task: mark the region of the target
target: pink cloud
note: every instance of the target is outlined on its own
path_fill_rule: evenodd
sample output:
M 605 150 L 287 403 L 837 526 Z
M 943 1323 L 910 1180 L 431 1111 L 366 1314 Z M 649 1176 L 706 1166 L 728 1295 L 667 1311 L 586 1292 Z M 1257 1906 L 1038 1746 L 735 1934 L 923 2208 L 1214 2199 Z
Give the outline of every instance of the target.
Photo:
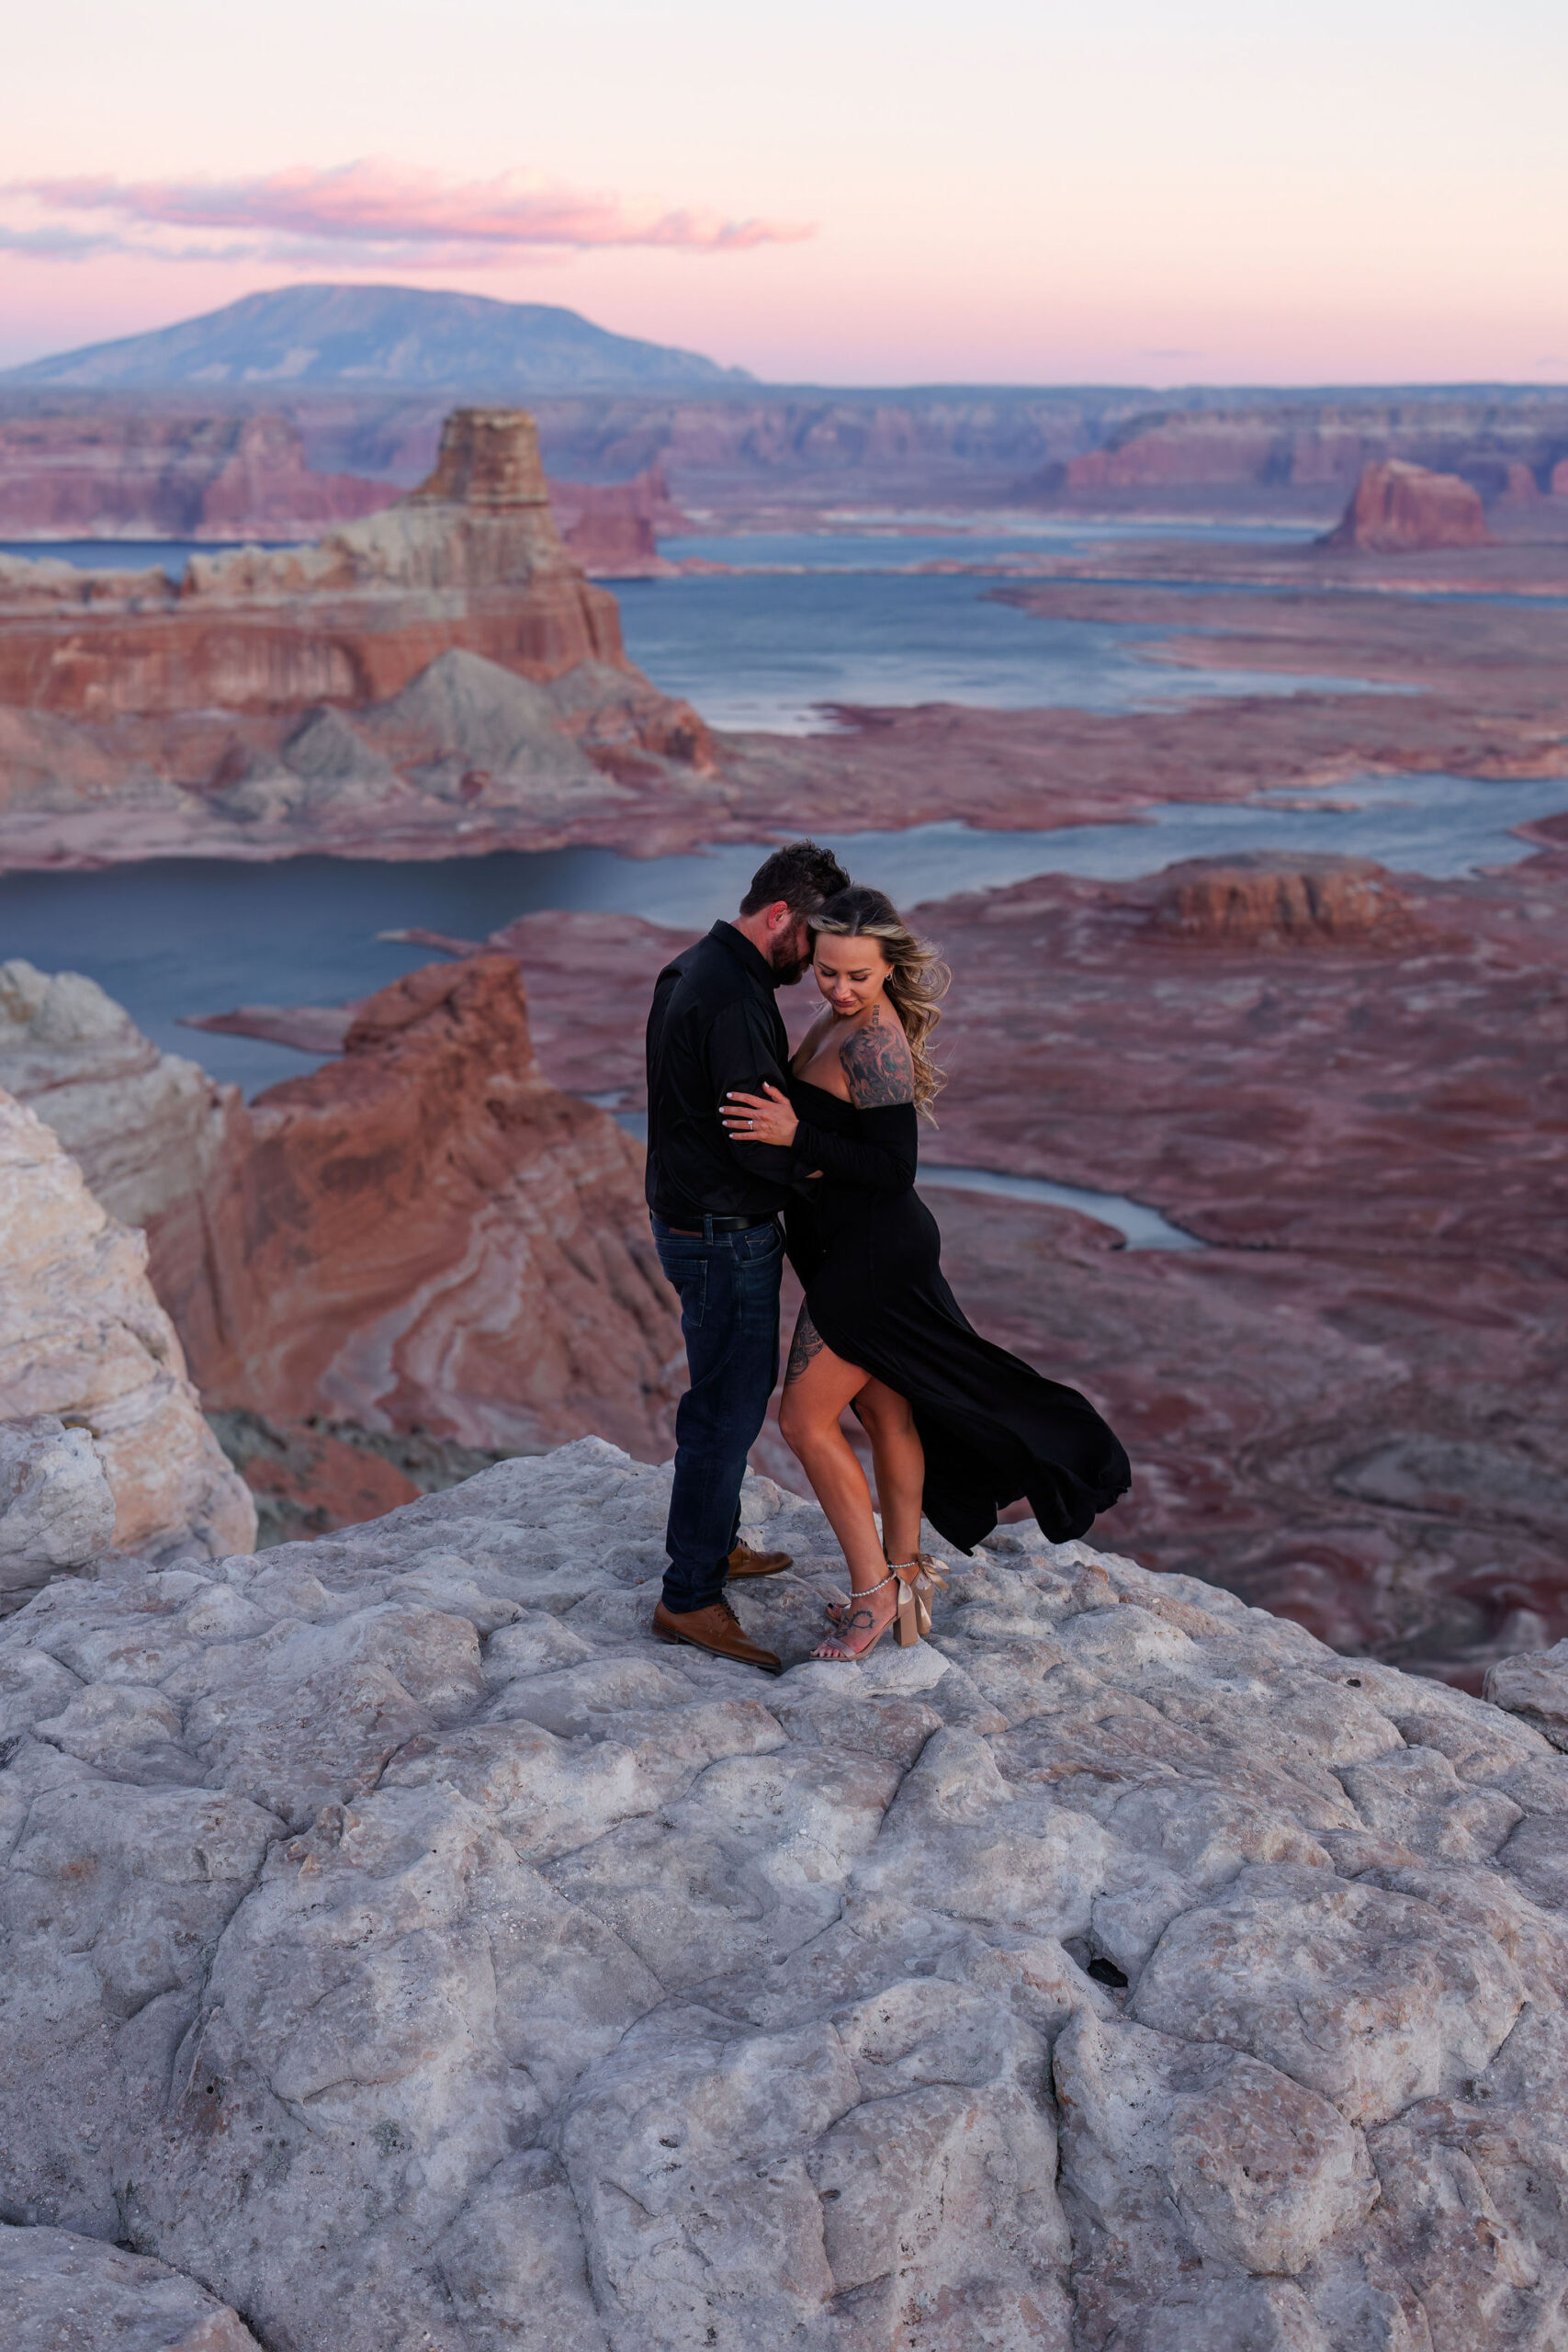
M 327 255 L 438 266 L 513 258 L 531 248 L 658 247 L 702 252 L 739 251 L 810 237 L 810 226 L 755 218 L 731 219 L 704 209 L 671 209 L 545 185 L 519 172 L 468 182 L 373 158 L 327 169 L 299 168 L 228 181 L 188 180 L 122 181 L 99 175 L 15 181 L 0 187 L 0 198 L 51 216 L 91 217 L 99 224 L 92 244 L 169 258 L 197 257 L 189 248 L 170 247 L 162 232 L 215 229 L 237 232 L 253 241 L 231 257 Z M 22 247 L 59 231 L 7 231 L 0 224 L 0 243 Z

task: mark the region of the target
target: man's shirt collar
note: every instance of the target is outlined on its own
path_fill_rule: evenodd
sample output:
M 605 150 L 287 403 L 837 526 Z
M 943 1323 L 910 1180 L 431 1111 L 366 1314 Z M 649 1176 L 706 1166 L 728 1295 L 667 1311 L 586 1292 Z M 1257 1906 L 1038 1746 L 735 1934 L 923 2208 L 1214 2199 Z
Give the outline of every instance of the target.
M 758 979 L 772 992 L 777 992 L 781 977 L 749 938 L 726 919 L 715 922 L 709 935 L 729 952 L 750 975 Z

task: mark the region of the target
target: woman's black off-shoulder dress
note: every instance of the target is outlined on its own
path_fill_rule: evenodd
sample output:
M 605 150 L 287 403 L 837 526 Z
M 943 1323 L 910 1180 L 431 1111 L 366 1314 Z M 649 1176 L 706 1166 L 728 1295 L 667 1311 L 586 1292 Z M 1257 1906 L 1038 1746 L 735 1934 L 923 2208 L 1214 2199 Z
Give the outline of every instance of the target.
M 1000 1508 L 1026 1497 L 1044 1533 L 1055 1542 L 1080 1536 L 1130 1487 L 1129 1459 L 1112 1431 L 1080 1393 L 1052 1381 L 974 1331 L 941 1272 L 939 1227 L 914 1189 L 918 1157 L 917 1113 L 911 1104 L 861 1110 L 834 1094 L 792 1076 L 788 1091 L 798 1119 L 797 1148 L 807 1166 L 824 1171 L 785 1211 L 789 1254 L 804 1287 L 811 1322 L 829 1349 L 908 1399 L 925 1451 L 924 1515 L 944 1538 L 966 1553 L 993 1529 Z

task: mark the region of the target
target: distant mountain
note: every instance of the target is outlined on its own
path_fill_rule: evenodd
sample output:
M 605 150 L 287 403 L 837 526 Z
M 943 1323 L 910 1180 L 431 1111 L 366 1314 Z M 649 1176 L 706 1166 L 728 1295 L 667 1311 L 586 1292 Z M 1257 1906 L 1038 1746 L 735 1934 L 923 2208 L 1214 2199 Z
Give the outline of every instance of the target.
M 599 390 L 629 390 L 752 381 L 745 369 L 725 368 L 700 355 L 608 333 L 569 309 L 408 288 L 321 284 L 255 295 L 165 329 L 48 357 L 8 371 L 0 381 L 105 389 L 299 387 L 414 390 L 441 388 L 475 393 L 538 393 Z

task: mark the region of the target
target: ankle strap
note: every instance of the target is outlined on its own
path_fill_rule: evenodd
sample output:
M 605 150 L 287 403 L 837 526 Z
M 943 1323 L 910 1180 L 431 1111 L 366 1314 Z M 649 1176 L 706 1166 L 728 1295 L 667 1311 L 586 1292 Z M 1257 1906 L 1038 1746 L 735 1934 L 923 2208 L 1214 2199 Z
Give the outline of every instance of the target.
M 889 1574 L 878 1582 L 868 1588 L 863 1588 L 857 1591 L 852 1587 L 852 1599 L 856 1600 L 867 1597 L 871 1594 L 885 1588 L 887 1583 L 893 1581 L 897 1571 L 891 1568 Z

